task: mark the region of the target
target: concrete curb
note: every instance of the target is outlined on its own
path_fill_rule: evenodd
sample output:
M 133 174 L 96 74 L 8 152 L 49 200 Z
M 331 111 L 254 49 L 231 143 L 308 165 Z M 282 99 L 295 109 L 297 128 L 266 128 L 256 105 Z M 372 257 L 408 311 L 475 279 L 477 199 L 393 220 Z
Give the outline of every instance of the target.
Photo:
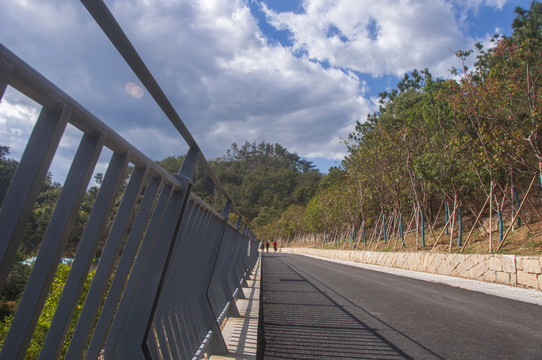
M 284 252 L 300 253 L 362 263 L 442 275 L 522 287 L 533 289 L 542 290 L 542 256 L 528 256 L 493 254 L 467 254 L 424 252 L 384 252 L 361 250 L 325 249 L 309 248 L 283 248 Z
M 455 277 L 428 273 L 376 265 L 368 264 L 307 254 L 298 253 L 296 254 L 318 259 L 353 266 L 370 270 L 383 272 L 430 282 L 438 283 L 461 288 L 468 290 L 480 292 L 492 295 L 542 306 L 542 292 L 537 290 L 527 289 L 505 285 Z

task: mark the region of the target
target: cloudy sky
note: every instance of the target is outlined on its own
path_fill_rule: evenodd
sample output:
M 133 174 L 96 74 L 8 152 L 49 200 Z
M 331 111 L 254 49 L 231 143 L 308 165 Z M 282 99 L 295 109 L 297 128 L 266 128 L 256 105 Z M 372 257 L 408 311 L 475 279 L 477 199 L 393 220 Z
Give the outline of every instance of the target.
M 105 0 L 108 6 L 208 158 L 221 157 L 233 142 L 241 144 L 245 141 L 277 143 L 313 162 L 324 172 L 345 156 L 346 148 L 341 142 L 353 129 L 356 120 L 363 120 L 373 111 L 379 91 L 394 89 L 402 74 L 410 70 L 427 68 L 437 77 L 449 77 L 448 69 L 457 64 L 452 51 L 470 49 L 478 41 L 485 43 L 496 33 L 509 35 L 516 5 L 527 9 L 531 1 L 482 0 L 118 0 Z M 0 5 L 0 42 L 64 91 L 153 160 L 185 153 L 187 148 L 182 138 L 160 111 L 80 2 L 73 0 L 1 0 Z M 11 157 L 19 158 L 40 108 L 9 88 L 0 105 L 0 145 L 11 146 Z M 62 182 L 70 156 L 77 145 L 80 134 L 70 127 L 51 168 L 55 180 Z

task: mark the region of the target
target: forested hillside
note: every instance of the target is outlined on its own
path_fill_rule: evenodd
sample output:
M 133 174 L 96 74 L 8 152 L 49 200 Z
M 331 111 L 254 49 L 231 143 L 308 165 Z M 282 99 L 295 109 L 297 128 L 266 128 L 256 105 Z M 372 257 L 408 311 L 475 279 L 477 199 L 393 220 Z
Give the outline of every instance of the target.
M 210 161 L 211 167 L 224 186 L 247 221 L 252 224 L 257 235 L 261 237 L 272 237 L 278 234 L 276 230 L 277 222 L 283 212 L 295 211 L 302 215 L 304 207 L 316 193 L 322 174 L 314 168 L 312 163 L 301 158 L 297 154 L 289 152 L 279 144 L 257 143 L 246 142 L 242 145 L 232 144 L 223 157 Z M 216 190 L 208 177 L 198 168 L 195 175 L 194 184 L 194 191 L 218 210 L 224 205 L 225 198 Z M 163 168 L 172 173 L 177 172 L 185 156 L 170 157 L 158 162 Z M 291 237 L 296 233 L 291 230 Z

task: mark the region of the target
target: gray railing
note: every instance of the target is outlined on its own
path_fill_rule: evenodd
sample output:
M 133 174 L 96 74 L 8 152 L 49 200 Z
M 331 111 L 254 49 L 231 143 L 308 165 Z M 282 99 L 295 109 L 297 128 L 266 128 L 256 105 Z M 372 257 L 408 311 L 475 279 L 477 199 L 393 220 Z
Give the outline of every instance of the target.
M 0 101 L 9 85 L 40 104 L 42 109 L 0 210 L 0 289 L 4 287 L 16 259 L 16 253 L 40 190 L 68 122 L 81 130 L 83 135 L 46 230 L 28 281 L 0 353 L 0 359 L 24 359 L 77 213 L 102 150 L 108 147 L 113 153 L 83 234 L 56 310 L 39 356 L 40 359 L 56 359 L 68 340 L 67 359 L 97 359 L 102 353 L 106 358 L 129 359 L 184 359 L 198 357 L 205 350 L 209 353 L 226 353 L 227 349 L 219 329 L 219 323 L 227 311 L 236 312 L 234 300 L 249 269 L 256 262 L 258 254 L 256 241 L 183 123 L 115 21 L 100 1 L 83 2 L 189 145 L 189 150 L 178 174 L 169 174 L 0 44 Z M 193 173 L 198 161 L 227 200 L 221 214 L 191 192 Z M 73 334 L 66 336 L 100 240 L 107 230 L 107 238 Z M 228 217 L 232 211 L 237 215 L 237 224 L 228 224 Z M 126 186 L 121 186 L 128 168 L 133 168 Z M 123 198 L 113 214 L 113 205 L 118 195 Z M 115 221 L 106 225 L 112 215 Z

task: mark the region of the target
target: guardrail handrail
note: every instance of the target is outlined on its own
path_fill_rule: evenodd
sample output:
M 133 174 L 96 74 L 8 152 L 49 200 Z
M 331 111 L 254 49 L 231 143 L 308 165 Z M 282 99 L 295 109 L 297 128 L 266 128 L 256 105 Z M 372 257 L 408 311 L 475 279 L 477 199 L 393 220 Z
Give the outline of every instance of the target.
M 231 198 L 218 179 L 209 165 L 195 140 L 174 108 L 133 46 L 112 14 L 102 0 L 80 0 L 83 4 L 129 66 L 140 81 L 184 139 L 190 147 L 197 150 L 200 159 L 207 173 L 217 187 L 229 201 Z M 237 215 L 242 216 L 235 206 L 232 202 L 232 208 Z
M 114 26 L 113 34 L 121 39 L 116 46 L 130 48 L 125 59 L 189 145 L 189 150 L 178 174 L 169 174 L 57 87 L 0 44 L 0 101 L 8 85 L 40 104 L 42 109 L 4 199 L 0 214 L 0 288 L 4 287 L 16 258 L 16 253 L 35 203 L 67 124 L 80 128 L 83 135 L 44 235 L 29 278 L 1 350 L 0 359 L 24 359 L 77 213 L 103 148 L 111 149 L 113 154 L 83 233 L 49 330 L 40 353 L 40 359 L 57 359 L 66 340 L 69 344 L 65 358 L 95 358 L 102 352 L 109 358 L 185 358 L 200 355 L 203 349 L 211 353 L 227 353 L 217 322 L 229 308 L 235 314 L 235 298 L 248 271 L 257 259 L 257 242 L 209 165 L 198 146 L 140 58 L 132 47 L 110 14 L 100 26 Z M 220 214 L 191 192 L 196 161 L 201 161 L 208 175 L 227 200 Z M 73 334 L 66 336 L 100 239 L 108 230 L 107 239 Z M 83 1 L 91 12 L 109 12 L 102 1 Z M 122 198 L 110 227 L 105 225 L 118 195 Z M 121 185 L 130 163 L 134 169 L 121 195 Z M 235 226 L 227 222 L 231 210 L 239 216 Z

